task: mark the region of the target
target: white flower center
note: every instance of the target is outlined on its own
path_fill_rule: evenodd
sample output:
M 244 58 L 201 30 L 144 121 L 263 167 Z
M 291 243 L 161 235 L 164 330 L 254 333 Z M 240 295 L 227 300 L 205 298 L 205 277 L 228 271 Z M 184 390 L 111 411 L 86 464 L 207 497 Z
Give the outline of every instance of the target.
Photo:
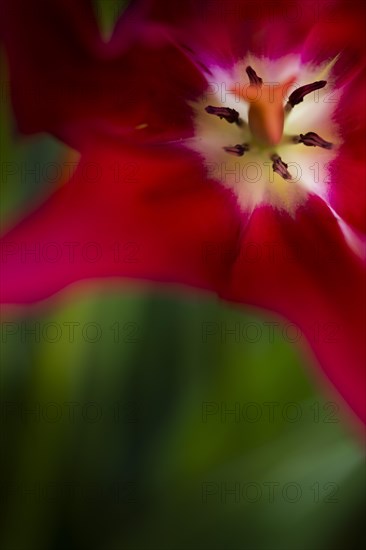
M 305 202 L 309 193 L 313 193 L 327 200 L 329 176 L 329 164 L 336 156 L 340 138 L 333 116 L 339 98 L 330 82 L 324 87 L 308 94 L 293 109 L 287 102 L 293 92 L 301 87 L 327 78 L 334 61 L 321 67 L 303 66 L 298 57 L 289 56 L 276 60 L 249 56 L 234 65 L 229 72 L 217 67 L 210 67 L 212 76 L 204 96 L 192 105 L 195 115 L 195 137 L 187 142 L 187 146 L 203 156 L 209 177 L 216 179 L 234 192 L 242 210 L 249 212 L 261 204 L 269 204 L 279 209 L 284 209 L 293 215 L 297 207 Z M 211 106 L 225 110 L 235 110 L 239 115 L 239 120 L 236 124 L 209 111 Z M 313 132 L 334 147 L 311 146 Z M 246 71 L 252 68 L 255 76 L 248 78 L 252 73 Z M 308 137 L 302 143 L 300 135 Z M 257 74 L 263 82 L 256 80 Z

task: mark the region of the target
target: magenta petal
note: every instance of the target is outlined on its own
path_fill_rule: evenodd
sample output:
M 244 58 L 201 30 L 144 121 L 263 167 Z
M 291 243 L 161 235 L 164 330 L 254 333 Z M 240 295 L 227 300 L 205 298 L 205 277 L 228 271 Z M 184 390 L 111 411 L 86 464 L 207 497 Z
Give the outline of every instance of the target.
M 141 148 L 120 150 L 114 149 L 92 151 L 82 159 L 72 180 L 62 187 L 39 208 L 6 234 L 1 241 L 2 263 L 1 301 L 8 303 L 29 303 L 46 298 L 70 284 L 83 279 L 118 276 L 186 284 L 207 289 L 221 288 L 227 279 L 231 263 L 223 264 L 207 255 L 212 243 L 218 241 L 227 247 L 235 245 L 239 234 L 240 220 L 237 210 L 229 192 L 207 180 L 201 163 L 193 154 L 171 147 Z
M 314 196 L 294 217 L 267 207 L 259 208 L 254 212 L 243 241 L 241 252 L 234 267 L 231 285 L 225 297 L 231 300 L 252 304 L 277 312 L 298 326 L 307 339 L 324 372 L 352 408 L 362 419 L 366 421 L 365 394 L 365 347 L 365 304 L 364 265 L 349 249 L 334 218 L 325 204 Z

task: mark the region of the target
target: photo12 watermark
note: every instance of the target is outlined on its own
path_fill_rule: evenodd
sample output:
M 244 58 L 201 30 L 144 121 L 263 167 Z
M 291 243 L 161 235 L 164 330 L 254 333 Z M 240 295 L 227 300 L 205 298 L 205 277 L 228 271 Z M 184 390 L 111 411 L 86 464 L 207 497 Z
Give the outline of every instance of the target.
M 269 424 L 280 423 L 288 423 L 292 424 L 304 421 L 317 424 L 322 423 L 330 424 L 339 423 L 339 415 L 340 408 L 338 404 L 334 402 L 328 402 L 322 403 L 318 401 L 314 401 L 310 403 L 291 401 L 284 402 L 274 401 L 263 401 L 265 402 L 251 401 L 244 402 L 236 401 L 231 402 L 223 401 L 203 401 L 201 408 L 201 420 L 203 424 L 246 424 L 265 423 Z

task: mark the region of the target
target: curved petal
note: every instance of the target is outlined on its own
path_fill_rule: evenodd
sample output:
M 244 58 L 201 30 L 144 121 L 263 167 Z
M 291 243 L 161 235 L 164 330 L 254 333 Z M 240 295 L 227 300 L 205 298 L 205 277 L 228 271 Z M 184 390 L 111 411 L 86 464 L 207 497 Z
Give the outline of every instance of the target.
M 1 301 L 7 303 L 28 303 L 43 299 L 76 281 L 89 278 L 119 276 L 187 284 L 207 289 L 219 289 L 227 278 L 230 263 L 225 266 L 208 253 L 215 239 L 227 246 L 238 241 L 240 218 L 230 192 L 207 180 L 199 158 L 184 150 L 167 146 L 161 147 L 91 150 L 81 161 L 72 179 L 55 193 L 39 208 L 6 234 L 1 241 L 2 259 Z
M 187 136 L 191 131 L 190 109 L 186 101 L 203 92 L 205 80 L 199 70 L 183 54 L 161 37 L 154 34 L 142 33 L 125 41 L 123 51 L 115 52 L 112 45 L 104 44 L 101 39 L 89 0 L 36 0 L 32 3 L 25 0 L 1 0 L 4 14 L 1 26 L 8 59 L 13 103 L 20 130 L 25 134 L 47 131 L 56 135 L 77 149 L 85 149 L 96 136 L 111 134 L 125 136 L 132 133 L 132 139 L 157 137 L 163 139 Z M 145 131 L 135 136 L 135 127 L 143 127 Z
M 241 252 L 233 268 L 231 284 L 224 296 L 230 300 L 244 302 L 265 308 L 281 314 L 299 327 L 307 339 L 325 373 L 351 407 L 362 419 L 366 421 L 365 392 L 365 350 L 365 302 L 364 267 L 355 255 L 349 250 L 336 221 L 327 207 L 319 198 L 311 197 L 306 206 L 299 210 L 294 218 L 287 214 L 268 207 L 257 209 L 253 214 L 241 246 Z

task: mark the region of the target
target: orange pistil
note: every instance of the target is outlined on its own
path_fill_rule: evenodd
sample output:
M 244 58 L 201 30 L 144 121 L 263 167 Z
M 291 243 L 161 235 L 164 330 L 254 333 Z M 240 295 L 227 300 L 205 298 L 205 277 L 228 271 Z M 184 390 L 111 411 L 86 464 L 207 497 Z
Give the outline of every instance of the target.
M 254 138 L 261 144 L 265 146 L 275 146 L 281 141 L 284 125 L 284 104 L 288 89 L 295 81 L 295 77 L 292 77 L 283 83 L 279 84 L 274 83 L 262 84 L 251 83 L 244 91 L 243 98 L 250 103 L 248 117 L 249 127 Z

